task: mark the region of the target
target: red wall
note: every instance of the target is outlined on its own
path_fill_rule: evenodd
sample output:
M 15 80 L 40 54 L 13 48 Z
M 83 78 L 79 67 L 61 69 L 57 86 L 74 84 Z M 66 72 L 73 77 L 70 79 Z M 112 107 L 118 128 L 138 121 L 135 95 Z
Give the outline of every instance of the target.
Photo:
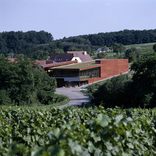
M 107 78 L 117 75 L 119 75 L 123 73 L 128 72 L 128 59 L 102 59 L 104 60 L 99 60 L 98 63 L 99 64 L 101 65 L 101 74 L 100 78 L 92 78 L 88 79 L 88 83 L 93 83 L 93 82 L 101 80 Z

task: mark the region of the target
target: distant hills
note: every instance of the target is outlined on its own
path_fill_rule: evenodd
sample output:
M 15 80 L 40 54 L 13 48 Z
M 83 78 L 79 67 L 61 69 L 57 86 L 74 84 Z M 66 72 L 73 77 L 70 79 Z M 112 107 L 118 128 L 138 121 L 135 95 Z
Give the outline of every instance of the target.
M 118 43 L 126 45 L 133 44 L 138 44 L 145 43 L 156 42 L 156 29 L 152 29 L 154 30 L 125 30 L 116 32 L 100 33 L 96 34 L 82 35 L 71 37 L 65 38 L 58 40 L 54 40 L 52 34 L 44 31 L 35 32 L 37 31 L 20 32 L 22 31 L 14 32 L 15 31 L 8 32 L 4 32 L 0 33 L 0 53 L 4 55 L 12 55 L 23 54 L 29 57 L 31 57 L 35 59 L 47 58 L 48 55 L 52 55 L 54 53 L 59 53 L 64 52 L 70 50 L 85 50 L 91 52 L 95 50 L 100 47 L 106 46 L 111 47 L 114 43 Z

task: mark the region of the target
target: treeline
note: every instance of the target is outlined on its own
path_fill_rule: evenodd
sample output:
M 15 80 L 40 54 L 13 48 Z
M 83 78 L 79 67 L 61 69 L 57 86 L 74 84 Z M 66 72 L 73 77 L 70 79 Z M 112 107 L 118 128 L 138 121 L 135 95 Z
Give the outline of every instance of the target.
M 145 43 L 156 42 L 156 29 L 152 30 L 125 30 L 116 32 L 102 33 L 86 35 L 84 35 L 73 37 L 65 38 L 61 41 L 71 42 L 79 44 L 89 45 L 94 46 L 111 46 L 115 43 L 118 43 L 126 45 L 133 44 L 138 44 Z
M 48 43 L 52 41 L 53 41 L 53 37 L 50 33 L 43 31 L 38 32 L 34 31 L 32 31 L 24 32 L 20 31 L 16 32 L 12 31 L 10 32 L 4 32 L 0 33 L 0 53 L 4 55 L 10 55 L 23 54 L 31 57 L 34 55 L 31 55 L 35 52 L 35 48 L 36 50 L 39 44 L 40 45 Z M 41 49 L 40 47 L 39 49 Z
M 32 31 L 24 32 L 20 31 L 16 32 L 10 31 L 12 32 L 4 32 L 0 33 L 0 53 L 4 55 L 11 55 L 11 56 L 19 54 L 23 54 L 29 57 L 36 59 L 44 59 L 51 55 L 55 53 L 60 53 L 65 52 L 71 50 L 85 50 L 91 53 L 92 53 L 100 47 L 104 47 L 105 46 L 109 47 L 113 47 L 114 44 L 124 44 L 122 45 L 136 44 L 145 43 L 156 42 L 156 29 L 152 30 L 125 30 L 116 32 L 104 33 L 93 34 L 76 36 L 74 37 L 65 38 L 58 40 L 54 40 L 52 34 L 49 33 L 44 31 L 38 31 L 40 32 Z

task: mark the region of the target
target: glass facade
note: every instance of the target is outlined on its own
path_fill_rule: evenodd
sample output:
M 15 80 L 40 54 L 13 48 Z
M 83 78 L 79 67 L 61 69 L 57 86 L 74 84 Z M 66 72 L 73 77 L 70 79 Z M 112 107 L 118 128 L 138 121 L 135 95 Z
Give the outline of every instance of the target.
M 96 68 L 94 68 L 80 71 L 79 69 L 56 69 L 52 71 L 50 75 L 54 77 L 61 77 L 59 78 L 63 77 L 61 78 L 66 77 L 80 77 L 80 79 L 84 79 L 91 78 L 100 77 L 100 68 L 98 67 Z
M 99 67 L 97 68 L 89 69 L 81 71 L 80 72 L 80 77 L 81 79 L 90 78 L 100 77 L 100 68 Z
M 79 70 L 73 69 L 75 70 L 71 69 L 56 69 L 52 71 L 52 76 L 55 77 L 63 77 L 61 78 L 66 77 L 79 77 Z

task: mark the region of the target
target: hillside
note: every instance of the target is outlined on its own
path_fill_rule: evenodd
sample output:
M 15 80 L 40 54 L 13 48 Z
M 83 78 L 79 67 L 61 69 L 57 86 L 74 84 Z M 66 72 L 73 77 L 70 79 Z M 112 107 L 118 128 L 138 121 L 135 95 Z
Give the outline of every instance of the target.
M 44 59 L 53 54 L 67 51 L 72 50 L 85 50 L 91 53 L 92 53 L 100 47 L 102 47 L 106 46 L 111 47 L 116 43 L 127 45 L 135 44 L 150 43 L 156 42 L 156 29 L 152 30 L 126 30 L 115 32 L 103 33 L 84 35 L 77 36 L 65 38 L 58 40 L 53 40 L 52 34 L 49 33 L 44 31 L 37 32 L 35 31 L 22 32 L 20 31 L 16 32 L 10 31 L 12 32 L 4 32 L 0 33 L 0 53 L 7 56 L 9 55 L 13 56 L 19 54 L 23 54 L 29 57 L 36 59 Z
M 137 44 L 128 45 L 124 46 L 128 49 L 131 48 L 135 48 L 139 50 L 142 54 L 151 53 L 153 52 L 153 45 L 156 44 L 156 42 L 152 43 L 151 43 Z

